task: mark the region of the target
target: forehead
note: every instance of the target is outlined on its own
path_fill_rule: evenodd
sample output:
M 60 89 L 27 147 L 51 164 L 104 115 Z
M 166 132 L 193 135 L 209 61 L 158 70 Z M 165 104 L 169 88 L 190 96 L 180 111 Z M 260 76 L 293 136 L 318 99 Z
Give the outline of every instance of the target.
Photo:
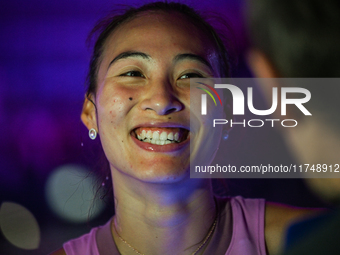
M 207 55 L 213 53 L 213 49 L 212 44 L 207 35 L 206 35 L 184 15 L 179 13 L 168 13 L 161 11 L 155 12 L 147 12 L 140 14 L 135 18 L 119 26 L 110 36 L 104 48 L 104 53 L 107 53 L 118 50 L 148 50 L 146 48 L 165 52 L 171 49 L 175 49 L 182 51 L 189 51 L 193 53 Z

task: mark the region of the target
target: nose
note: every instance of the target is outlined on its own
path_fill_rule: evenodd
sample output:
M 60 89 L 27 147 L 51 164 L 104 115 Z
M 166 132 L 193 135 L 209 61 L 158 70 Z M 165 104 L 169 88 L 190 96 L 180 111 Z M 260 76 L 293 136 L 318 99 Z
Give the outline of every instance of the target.
M 152 110 L 159 115 L 166 115 L 172 113 L 177 112 L 182 110 L 184 106 L 180 101 L 173 88 L 169 81 L 165 81 L 161 82 L 158 82 L 150 86 L 150 83 L 149 85 L 145 97 L 141 104 L 142 110 Z

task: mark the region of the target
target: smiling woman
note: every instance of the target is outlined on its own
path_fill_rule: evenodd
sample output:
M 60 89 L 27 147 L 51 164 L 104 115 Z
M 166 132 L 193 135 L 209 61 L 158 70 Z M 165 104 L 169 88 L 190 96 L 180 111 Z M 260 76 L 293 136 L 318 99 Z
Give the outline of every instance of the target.
M 102 23 L 98 27 L 100 34 L 95 45 L 89 73 L 89 85 L 81 117 L 82 121 L 91 132 L 92 139 L 98 133 L 105 154 L 110 166 L 115 202 L 115 214 L 105 226 L 95 228 L 88 234 L 64 244 L 63 248 L 53 254 L 151 254 L 227 254 L 231 255 L 248 254 L 266 254 L 266 242 L 270 252 L 277 250 L 285 224 L 294 217 L 302 213 L 301 211 L 266 205 L 263 199 L 218 198 L 213 195 L 210 179 L 190 179 L 190 158 L 198 157 L 200 148 L 204 147 L 209 138 L 217 141 L 221 140 L 221 128 L 213 135 L 208 133 L 206 117 L 199 114 L 193 115 L 198 124 L 196 129 L 190 129 L 190 78 L 229 77 L 230 70 L 228 53 L 220 37 L 210 25 L 190 7 L 179 3 L 158 2 L 145 5 L 137 9 L 131 9 Z M 211 164 L 213 153 L 204 159 L 206 165 Z M 221 110 L 217 110 L 212 114 L 220 117 L 224 114 Z M 215 142 L 213 151 L 217 150 L 220 142 Z M 275 219 L 278 214 L 283 215 L 278 223 Z M 190 153 L 190 142 L 194 147 Z M 265 239 L 265 220 L 267 233 Z

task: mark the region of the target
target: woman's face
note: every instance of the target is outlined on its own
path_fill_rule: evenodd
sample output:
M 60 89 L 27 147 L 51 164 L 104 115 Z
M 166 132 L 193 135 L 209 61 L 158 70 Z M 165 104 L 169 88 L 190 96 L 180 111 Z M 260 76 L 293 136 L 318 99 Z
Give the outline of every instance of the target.
M 196 128 L 190 128 L 190 85 L 189 78 L 200 77 L 213 77 L 217 75 L 216 56 L 209 40 L 180 14 L 146 13 L 118 27 L 106 42 L 99 67 L 96 94 L 92 99 L 96 106 L 96 111 L 92 104 L 88 102 L 84 109 L 91 109 L 84 112 L 88 121 L 84 121 L 88 128 L 94 128 L 98 131 L 104 151 L 113 171 L 119 171 L 138 179 L 149 182 L 173 182 L 188 177 L 190 158 L 190 144 L 194 141 L 197 148 L 206 142 L 208 130 L 207 117 L 203 118 L 198 111 L 192 114 L 196 124 Z M 197 88 L 194 93 L 202 93 Z

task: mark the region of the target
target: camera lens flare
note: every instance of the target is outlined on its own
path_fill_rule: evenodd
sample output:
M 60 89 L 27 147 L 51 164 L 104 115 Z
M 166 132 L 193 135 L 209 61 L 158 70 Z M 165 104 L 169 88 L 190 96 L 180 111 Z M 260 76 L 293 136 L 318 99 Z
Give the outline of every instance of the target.
M 96 179 L 91 175 L 90 175 L 88 170 L 80 166 L 74 165 L 65 165 L 56 169 L 49 177 L 46 183 L 45 193 L 48 204 L 54 213 L 61 218 L 72 223 L 82 223 L 92 219 L 99 215 L 104 208 L 104 203 L 99 199 L 95 199 L 94 183 Z
M 10 202 L 2 202 L 0 210 L 0 227 L 2 232 L 4 236 L 10 243 L 19 248 L 29 250 L 33 250 L 38 248 L 41 240 L 40 235 L 40 229 L 37 221 L 33 215 L 29 210 L 22 206 L 16 203 Z

